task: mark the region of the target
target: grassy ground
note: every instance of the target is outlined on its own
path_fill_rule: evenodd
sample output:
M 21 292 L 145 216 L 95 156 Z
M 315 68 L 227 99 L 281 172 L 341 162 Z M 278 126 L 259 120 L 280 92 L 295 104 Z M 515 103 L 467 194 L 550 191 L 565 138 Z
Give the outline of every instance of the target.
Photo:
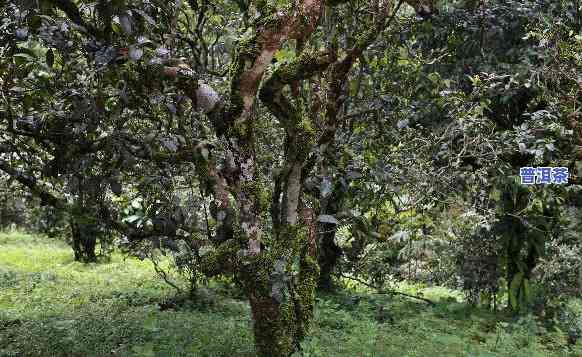
M 155 277 L 148 263 L 115 255 L 110 263 L 82 265 L 73 261 L 71 250 L 61 242 L 23 234 L 0 234 L 0 357 L 15 356 L 254 356 L 248 304 L 212 289 L 198 302 L 176 309 L 161 309 L 159 304 L 173 295 L 173 291 Z M 507 317 L 468 307 L 455 301 L 455 294 L 442 288 L 424 289 L 424 295 L 440 302 L 434 307 L 408 299 L 353 292 L 319 298 L 312 336 L 303 344 L 303 356 L 564 356 L 582 356 L 582 345 L 567 349 L 565 334 L 558 332 L 545 331 L 532 317 L 510 322 Z

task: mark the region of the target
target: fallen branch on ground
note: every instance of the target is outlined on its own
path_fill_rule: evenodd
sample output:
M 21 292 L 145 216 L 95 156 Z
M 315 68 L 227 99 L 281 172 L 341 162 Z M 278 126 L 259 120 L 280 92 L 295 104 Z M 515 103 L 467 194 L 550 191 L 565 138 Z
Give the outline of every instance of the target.
M 339 274 L 341 277 L 349 279 L 357 282 L 375 290 L 378 294 L 395 295 L 399 295 L 414 299 L 420 300 L 425 302 L 432 306 L 436 306 L 435 302 L 425 298 L 418 296 L 397 291 L 393 290 L 383 290 L 379 287 L 377 287 L 360 279 L 343 274 Z

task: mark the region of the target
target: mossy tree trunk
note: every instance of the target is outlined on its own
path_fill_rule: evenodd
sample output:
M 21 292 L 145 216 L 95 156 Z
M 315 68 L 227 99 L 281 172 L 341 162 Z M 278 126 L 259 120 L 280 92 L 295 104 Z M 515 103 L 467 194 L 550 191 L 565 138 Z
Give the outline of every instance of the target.
M 319 250 L 318 261 L 320 268 L 320 276 L 318 282 L 318 288 L 323 291 L 333 291 L 335 287 L 333 280 L 333 275 L 343 251 L 335 242 L 336 230 L 336 225 L 327 223 L 322 225 L 324 232 L 320 233 L 318 242 L 319 244 Z
M 299 224 L 287 226 L 279 236 L 280 242 L 288 241 L 291 245 L 275 244 L 273 252 L 262 252 L 251 260 L 248 267 L 242 270 L 241 275 L 244 279 L 246 291 L 251 305 L 256 348 L 259 356 L 288 356 L 299 348 L 299 344 L 307 334 L 313 315 L 314 302 L 319 270 L 316 259 L 315 228 L 314 219 Z
M 74 252 L 75 260 L 83 262 L 97 262 L 96 247 L 99 240 L 103 248 L 101 226 L 105 223 L 101 221 L 100 208 L 103 202 L 103 188 L 98 179 L 88 178 L 79 174 L 76 174 L 71 184 L 74 189 L 75 195 L 75 200 L 69 211 L 72 243 L 72 247 Z
M 213 196 L 216 209 L 217 231 L 236 213 L 236 221 L 232 237 L 225 241 L 215 242 L 215 251 L 202 257 L 201 270 L 207 275 L 219 274 L 226 269 L 234 273 L 248 296 L 252 311 L 256 349 L 259 355 L 273 357 L 288 356 L 297 350 L 302 339 L 306 336 L 313 314 L 315 294 L 320 272 L 317 255 L 315 211 L 319 211 L 317 199 L 304 194 L 306 178 L 311 175 L 317 160 L 315 152 L 332 143 L 339 125 L 340 109 L 346 98 L 347 76 L 355 61 L 379 34 L 385 25 L 392 6 L 392 1 L 379 1 L 374 8 L 377 12 L 371 19 L 374 26 L 364 33 L 356 36 L 357 42 L 338 60 L 338 48 L 322 52 L 315 51 L 304 46 L 317 26 L 325 5 L 337 5 L 346 1 L 304 0 L 284 9 L 267 6 L 260 10 L 265 15 L 247 31 L 253 33 L 239 43 L 233 54 L 229 75 L 230 88 L 227 102 L 221 100 L 207 108 L 200 108 L 200 96 L 218 97 L 208 87 L 205 94 L 196 83 L 187 92 L 194 103 L 208 115 L 214 126 L 217 136 L 224 140 L 225 152 L 220 166 L 210 146 L 200 146 L 195 154 L 197 172 L 205 191 Z M 285 136 L 283 159 L 274 175 L 275 184 L 271 191 L 261 186 L 257 172 L 254 103 L 258 96 L 275 117 Z M 321 104 L 323 98 L 314 89 L 312 99 L 300 96 L 301 85 L 328 70 L 328 103 Z M 296 55 L 294 59 L 277 67 L 268 78 L 263 78 L 277 50 L 288 40 L 296 40 Z M 265 239 L 262 231 L 265 205 L 260 198 L 271 192 L 271 230 Z M 180 77 L 184 72 L 165 68 L 164 75 Z
M 296 350 L 307 332 L 312 316 L 319 269 L 317 265 L 315 237 L 315 220 L 312 213 L 301 216 L 301 212 L 312 212 L 308 202 L 302 200 L 302 186 L 305 161 L 315 142 L 315 134 L 302 106 L 292 105 L 280 96 L 277 104 L 285 105 L 289 111 L 280 116 L 275 113 L 285 131 L 288 146 L 273 195 L 272 219 L 274 228 L 267 243 L 262 237 L 261 223 L 262 209 L 260 199 L 266 189 L 259 185 L 255 152 L 256 146 L 252 108 L 258 94 L 259 84 L 275 52 L 288 39 L 302 40 L 314 30 L 323 10 L 324 2 L 320 0 L 302 1 L 288 12 L 274 11 L 254 29 L 255 34 L 239 45 L 234 54 L 230 72 L 230 93 L 228 102 L 218 104 L 209 115 L 213 121 L 217 132 L 229 141 L 224 164 L 220 170 L 212 159 L 198 161 L 199 176 L 208 178 L 205 185 L 216 201 L 217 217 L 226 217 L 232 202 L 236 202 L 238 217 L 233 242 L 222 242 L 204 269 L 208 273 L 218 273 L 219 267 L 233 266 L 238 280 L 242 285 L 251 305 L 256 349 L 260 356 L 288 356 Z M 289 68 L 285 67 L 267 80 L 264 93 L 279 95 L 282 87 L 296 80 L 294 71 L 286 72 Z M 316 58 L 303 57 L 316 71 L 329 64 L 328 57 Z M 219 228 L 226 219 L 218 219 Z
M 96 246 L 97 240 L 96 233 L 93 226 L 75 218 L 72 218 L 70 224 L 71 229 L 72 245 L 75 261 L 86 262 L 94 262 L 97 260 L 96 253 Z
M 316 261 L 311 258 L 306 258 L 303 262 L 301 268 L 302 272 L 294 283 L 290 283 L 288 288 L 290 296 L 278 300 L 270 294 L 262 294 L 256 291 L 248 297 L 251 305 L 256 349 L 259 356 L 288 356 L 299 349 L 301 341 L 305 338 L 313 316 L 318 270 Z M 267 282 L 266 286 L 272 285 Z

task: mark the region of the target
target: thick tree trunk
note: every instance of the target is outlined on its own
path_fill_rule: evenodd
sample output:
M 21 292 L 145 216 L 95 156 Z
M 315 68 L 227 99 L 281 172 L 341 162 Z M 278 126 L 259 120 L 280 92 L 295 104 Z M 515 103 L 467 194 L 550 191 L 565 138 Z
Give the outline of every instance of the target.
M 315 256 L 315 230 L 295 227 L 286 227 L 286 232 L 281 238 L 289 238 L 289 245 L 279 247 L 279 254 L 268 252 L 263 252 L 252 258 L 252 263 L 241 273 L 247 285 L 246 289 L 251 307 L 254 326 L 255 345 L 259 356 L 272 357 L 287 357 L 299 348 L 300 342 L 306 337 L 313 315 L 316 288 L 319 274 L 319 269 Z M 294 263 L 298 257 L 298 264 Z
M 8 208 L 8 204 L 7 206 L 8 201 L 7 199 L 3 199 L 1 200 L 0 209 L 0 229 L 6 228 L 4 227 L 7 226 L 11 219 L 10 214 Z
M 333 224 L 326 223 L 322 225 L 323 231 L 320 235 L 318 250 L 319 253 L 318 260 L 321 272 L 318 283 L 318 289 L 325 291 L 332 291 L 334 287 L 332 275 L 342 254 L 342 250 L 335 242 L 336 226 Z
M 306 264 L 305 269 L 310 270 L 303 272 L 304 277 L 298 278 L 296 282 L 289 283 L 287 287 L 289 295 L 280 300 L 268 294 L 253 294 L 249 297 L 254 325 L 255 344 L 258 356 L 280 357 L 287 357 L 299 348 L 300 343 L 305 337 L 313 316 L 313 311 L 318 270 L 316 263 L 312 261 Z M 272 289 L 276 290 L 277 286 L 271 285 Z
M 287 356 L 291 354 L 296 347 L 295 324 L 296 317 L 293 312 L 293 306 L 288 303 L 280 303 L 270 296 L 251 296 L 249 299 L 251 305 L 256 349 L 259 356 Z
M 255 344 L 258 356 L 268 357 L 286 357 L 297 351 L 301 342 L 307 334 L 312 319 L 319 269 L 317 262 L 316 225 L 311 209 L 301 209 L 301 223 L 285 224 L 279 232 L 270 250 L 263 250 L 258 254 L 247 256 L 241 267 L 239 278 L 243 284 L 251 306 L 254 328 Z
M 94 262 L 97 260 L 95 251 L 97 242 L 95 229 L 90 225 L 78 221 L 73 218 L 73 220 L 70 224 L 72 237 L 72 246 L 74 253 L 75 260 L 82 262 Z

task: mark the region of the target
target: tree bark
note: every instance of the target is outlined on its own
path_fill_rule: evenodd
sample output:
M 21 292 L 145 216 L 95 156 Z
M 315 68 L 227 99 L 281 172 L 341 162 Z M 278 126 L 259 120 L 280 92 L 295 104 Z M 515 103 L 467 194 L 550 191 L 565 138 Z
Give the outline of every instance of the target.
M 315 218 L 311 209 L 305 207 L 300 210 L 300 223 L 285 225 L 282 229 L 272 252 L 263 252 L 259 255 L 253 257 L 253 262 L 249 269 L 243 269 L 243 275 L 247 284 L 246 288 L 251 306 L 254 325 L 255 345 L 259 356 L 279 357 L 288 356 L 298 349 L 301 342 L 307 334 L 313 315 L 316 288 L 319 275 L 319 268 L 317 263 L 316 230 Z
M 77 218 L 72 218 L 70 222 L 72 239 L 72 246 L 74 253 L 75 261 L 83 262 L 85 263 L 97 261 L 95 250 L 96 250 L 96 242 L 97 242 L 95 229 L 92 225 L 81 222 Z
M 334 285 L 332 275 L 337 265 L 342 254 L 342 249 L 335 243 L 336 225 L 327 223 L 323 223 L 322 228 L 324 231 L 320 234 L 318 252 L 319 250 L 318 261 L 320 268 L 320 275 L 318 283 L 318 289 L 325 291 L 334 291 Z
M 286 287 L 289 295 L 280 300 L 271 294 L 279 287 L 264 280 L 267 287 L 271 286 L 271 293 L 266 289 L 264 294 L 259 290 L 253 292 L 248 296 L 251 305 L 256 349 L 259 356 L 272 357 L 287 357 L 299 348 L 300 343 L 306 335 L 313 316 L 317 278 L 319 270 L 316 262 L 313 258 L 307 257 L 301 260 L 300 274 Z M 259 282 L 260 277 L 256 276 L 255 281 Z M 264 274 L 263 279 L 268 276 Z

